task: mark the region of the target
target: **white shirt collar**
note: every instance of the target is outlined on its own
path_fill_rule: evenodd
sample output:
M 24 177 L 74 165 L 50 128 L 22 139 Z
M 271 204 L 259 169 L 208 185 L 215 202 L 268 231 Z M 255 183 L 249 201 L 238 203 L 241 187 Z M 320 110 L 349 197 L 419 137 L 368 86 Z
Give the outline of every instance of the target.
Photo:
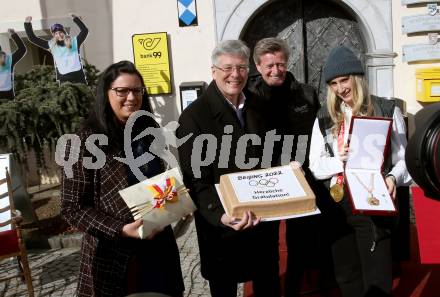
M 238 105 L 237 107 L 229 100 L 225 98 L 225 99 L 233 108 L 236 112 L 243 109 L 246 98 L 244 94 L 245 93 L 241 93 L 238 99 Z
M 225 98 L 226 101 L 228 102 L 235 112 L 242 127 L 244 127 L 245 124 L 243 112 L 246 98 L 244 94 L 245 93 L 241 93 L 238 99 L 238 105 L 237 107 L 231 102 Z

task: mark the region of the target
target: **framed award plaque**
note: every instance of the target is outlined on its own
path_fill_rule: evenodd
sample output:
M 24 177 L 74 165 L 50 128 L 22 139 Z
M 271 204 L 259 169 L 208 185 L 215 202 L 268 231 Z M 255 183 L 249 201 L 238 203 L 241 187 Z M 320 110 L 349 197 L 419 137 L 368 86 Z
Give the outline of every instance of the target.
M 385 162 L 391 162 L 390 147 L 391 149 L 390 139 L 392 124 L 392 118 L 368 117 L 363 117 L 353 116 L 351 121 L 349 138 L 348 143 L 350 150 L 349 156 L 345 166 L 344 174 L 349 196 L 351 200 L 353 208 L 353 213 L 363 213 L 373 215 L 395 215 L 397 212 L 394 202 L 388 192 L 383 172 Z

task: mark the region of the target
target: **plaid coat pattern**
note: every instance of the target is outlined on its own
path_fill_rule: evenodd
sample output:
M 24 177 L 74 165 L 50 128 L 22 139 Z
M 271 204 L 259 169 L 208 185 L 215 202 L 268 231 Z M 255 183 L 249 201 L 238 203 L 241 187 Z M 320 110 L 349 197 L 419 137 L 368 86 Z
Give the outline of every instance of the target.
M 62 169 L 61 206 L 61 213 L 64 219 L 71 225 L 84 232 L 84 237 L 81 250 L 81 258 L 78 288 L 78 296 L 127 296 L 127 273 L 129 262 L 135 250 L 139 250 L 150 243 L 146 240 L 139 240 L 124 238 L 119 235 L 124 225 L 134 220 L 126 204 L 118 193 L 118 191 L 127 187 L 128 183 L 126 169 L 126 165 L 116 160 L 114 156 L 121 156 L 123 152 L 106 154 L 105 165 L 100 169 L 88 169 L 84 167 L 84 158 L 93 156 L 85 147 L 85 141 L 92 132 L 86 130 L 79 133 L 81 144 L 78 162 L 73 165 L 73 178 L 68 178 Z M 177 266 L 180 272 L 177 245 L 174 250 L 177 258 Z M 71 145 L 67 145 L 66 154 L 68 156 L 72 148 Z

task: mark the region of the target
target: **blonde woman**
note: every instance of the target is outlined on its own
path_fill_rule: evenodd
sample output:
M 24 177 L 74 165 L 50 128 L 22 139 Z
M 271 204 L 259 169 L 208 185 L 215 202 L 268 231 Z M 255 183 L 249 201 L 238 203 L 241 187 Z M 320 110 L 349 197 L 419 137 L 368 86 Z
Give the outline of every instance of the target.
M 77 24 L 80 29 L 80 33 L 74 37 L 68 35 L 63 25 L 58 23 L 53 24 L 50 29 L 52 35 L 52 39 L 48 41 L 40 38 L 35 35 L 33 31 L 31 22 L 33 18 L 30 16 L 26 17 L 24 25 L 28 39 L 35 45 L 51 52 L 55 62 L 57 80 L 61 83 L 66 81 L 76 83 L 82 83 L 86 84 L 86 79 L 81 60 L 80 53 L 80 47 L 85 40 L 88 34 L 88 30 L 84 23 L 76 15 L 71 14 L 73 21 Z
M 350 152 L 346 145 L 351 117 L 357 115 L 388 117 L 393 119 L 391 142 L 391 154 L 385 158 L 384 168 L 386 176 L 385 181 L 391 197 L 396 200 L 396 187 L 410 183 L 410 177 L 406 169 L 404 158 L 406 144 L 405 125 L 401 112 L 392 101 L 370 95 L 360 60 L 346 47 L 340 46 L 330 52 L 323 69 L 323 76 L 328 85 L 327 102 L 318 113 L 313 128 L 309 160 L 311 170 L 316 178 L 324 181 L 331 194 L 326 197 L 319 197 L 325 223 L 323 228 L 329 228 L 325 232 L 329 237 L 335 270 L 335 276 L 344 297 L 360 296 L 390 296 L 392 287 L 392 261 L 390 236 L 396 220 L 395 218 L 352 214 L 352 209 L 347 197 L 344 193 L 343 166 Z

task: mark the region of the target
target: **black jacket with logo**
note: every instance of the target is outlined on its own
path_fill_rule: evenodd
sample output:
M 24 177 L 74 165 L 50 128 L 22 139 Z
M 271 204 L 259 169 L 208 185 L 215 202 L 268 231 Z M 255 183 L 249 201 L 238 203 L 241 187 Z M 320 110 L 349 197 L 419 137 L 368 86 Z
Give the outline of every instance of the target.
M 320 107 L 319 101 L 315 89 L 308 85 L 300 83 L 295 79 L 292 73 L 287 72 L 285 82 L 280 86 L 276 87 L 272 87 L 266 84 L 261 75 L 250 76 L 247 85 L 245 94 L 253 95 L 260 101 L 264 115 L 264 123 L 267 132 L 276 128 L 277 135 L 295 135 L 295 139 L 292 146 L 291 161 L 296 160 L 303 163 L 303 168 L 308 168 L 308 157 L 311 134 L 316 114 Z M 272 165 L 279 165 L 280 161 L 283 137 L 281 141 L 277 141 L 275 145 L 272 161 Z M 302 135 L 307 136 L 307 140 L 298 149 L 298 136 Z M 302 149 L 306 149 L 306 155 Z

